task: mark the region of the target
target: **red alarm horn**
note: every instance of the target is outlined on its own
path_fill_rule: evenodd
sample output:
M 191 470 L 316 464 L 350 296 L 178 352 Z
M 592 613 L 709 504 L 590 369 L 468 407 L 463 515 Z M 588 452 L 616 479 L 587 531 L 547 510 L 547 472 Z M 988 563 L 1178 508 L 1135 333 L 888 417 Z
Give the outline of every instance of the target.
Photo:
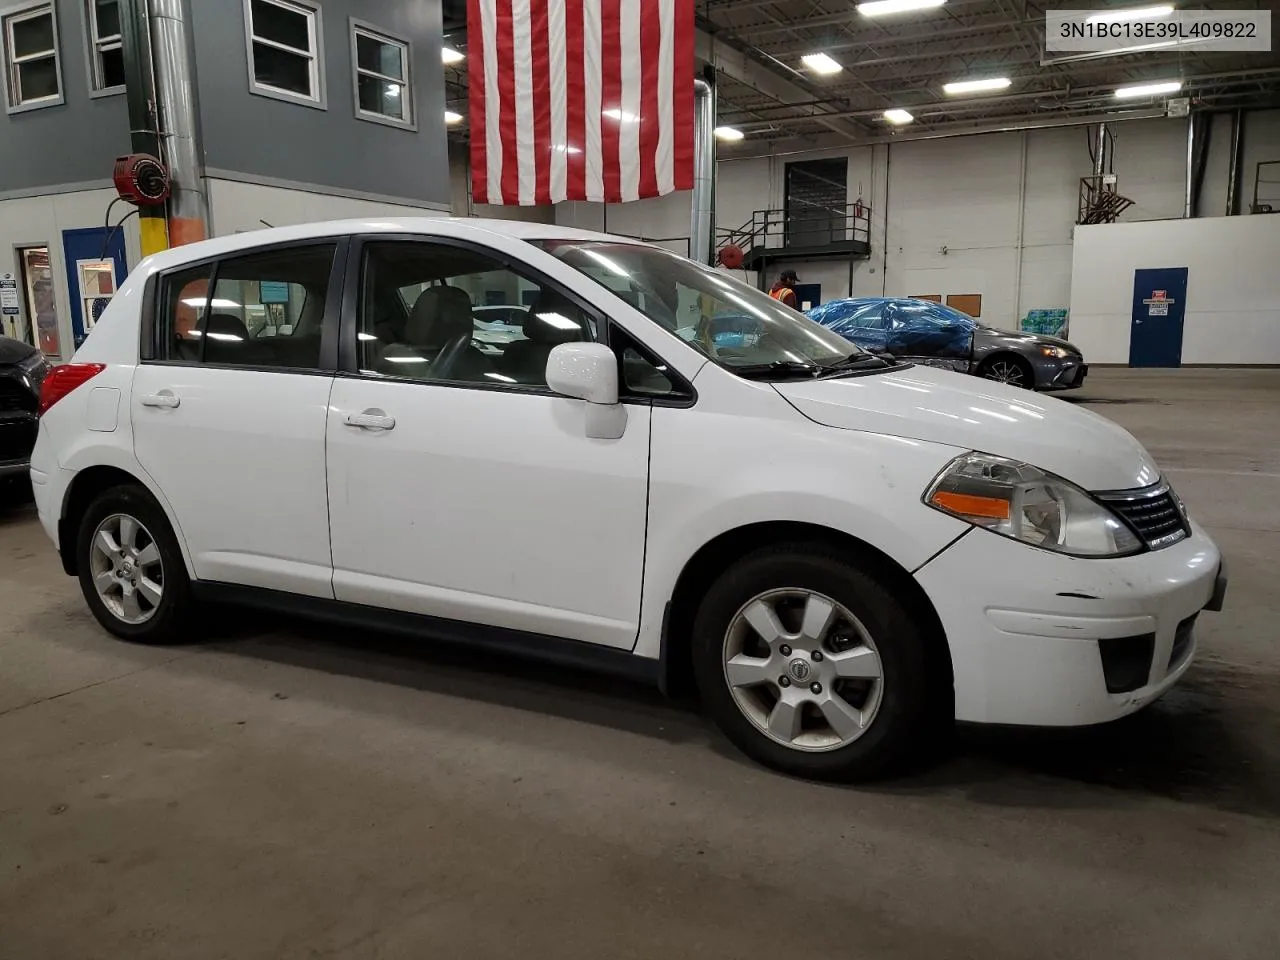
M 140 206 L 153 206 L 163 204 L 170 195 L 171 188 L 170 177 L 163 163 L 155 157 L 147 154 L 133 154 L 117 158 L 114 166 L 113 179 L 119 198 Z
M 738 245 L 730 243 L 718 250 L 718 260 L 721 265 L 729 269 L 739 269 L 742 265 L 744 261 L 744 252 Z

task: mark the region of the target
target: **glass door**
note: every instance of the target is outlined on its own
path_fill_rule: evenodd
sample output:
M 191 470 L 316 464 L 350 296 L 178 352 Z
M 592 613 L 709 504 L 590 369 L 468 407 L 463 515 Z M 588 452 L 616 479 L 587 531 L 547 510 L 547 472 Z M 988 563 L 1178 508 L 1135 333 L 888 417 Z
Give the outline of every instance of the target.
M 60 329 L 53 275 L 50 263 L 49 247 L 45 246 L 19 248 L 18 255 L 21 277 L 21 291 L 25 308 L 25 316 L 19 326 L 19 338 L 36 346 L 48 357 L 61 357 Z

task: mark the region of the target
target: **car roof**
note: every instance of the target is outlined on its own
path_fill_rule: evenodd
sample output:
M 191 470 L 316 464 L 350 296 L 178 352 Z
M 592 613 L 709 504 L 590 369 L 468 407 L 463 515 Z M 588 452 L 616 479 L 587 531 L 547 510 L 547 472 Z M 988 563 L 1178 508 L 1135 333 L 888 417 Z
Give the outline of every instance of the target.
M 644 244 L 635 238 L 618 236 L 549 224 L 486 218 L 418 217 L 386 217 L 324 221 L 247 231 L 176 247 L 153 255 L 143 262 L 151 269 L 161 270 L 209 258 L 223 256 L 268 245 L 358 234 L 415 234 L 427 237 L 470 239 L 482 242 L 500 237 L 527 241 L 548 240 L 600 241 Z

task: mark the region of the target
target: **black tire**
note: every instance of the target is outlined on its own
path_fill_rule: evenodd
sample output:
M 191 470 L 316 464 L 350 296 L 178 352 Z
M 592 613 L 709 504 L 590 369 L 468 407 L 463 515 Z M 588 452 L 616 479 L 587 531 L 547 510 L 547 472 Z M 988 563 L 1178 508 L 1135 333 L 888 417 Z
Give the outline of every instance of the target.
M 985 360 L 978 369 L 977 375 L 983 378 L 1003 383 L 1012 387 L 1031 390 L 1035 390 L 1035 375 L 1033 367 L 1025 358 L 1012 354 L 999 354 Z M 1002 367 L 1014 368 L 1020 373 L 1021 379 L 1017 382 L 1000 373 Z
M 904 769 L 927 750 L 931 753 L 944 741 L 954 721 L 950 709 L 939 709 L 950 702 L 950 691 L 941 687 L 941 671 L 924 625 L 872 569 L 829 547 L 799 543 L 762 549 L 733 564 L 710 588 L 696 613 L 692 634 L 693 666 L 700 694 L 711 717 L 730 740 L 747 755 L 766 766 L 803 778 L 845 782 L 878 778 Z M 835 601 L 859 619 L 878 651 L 882 675 L 878 709 L 864 731 L 850 743 L 820 752 L 810 752 L 785 745 L 770 737 L 740 709 L 725 674 L 725 643 L 730 624 L 748 602 L 766 592 L 786 588 L 811 590 Z
M 83 595 L 93 615 L 106 630 L 118 637 L 132 642 L 156 645 L 180 643 L 191 639 L 188 627 L 194 605 L 188 576 L 179 546 L 164 511 L 145 488 L 135 485 L 122 485 L 105 490 L 90 505 L 81 520 L 75 545 L 78 575 Z M 135 518 L 149 534 L 159 553 L 162 582 L 161 599 L 145 622 L 129 623 L 108 608 L 94 584 L 95 573 L 91 553 L 92 540 L 101 523 L 116 514 Z

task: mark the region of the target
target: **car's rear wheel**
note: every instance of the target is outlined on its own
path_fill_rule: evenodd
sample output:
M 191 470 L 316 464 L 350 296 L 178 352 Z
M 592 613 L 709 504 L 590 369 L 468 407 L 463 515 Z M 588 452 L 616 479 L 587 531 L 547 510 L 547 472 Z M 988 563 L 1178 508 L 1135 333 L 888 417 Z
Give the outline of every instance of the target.
M 884 775 L 908 761 L 926 741 L 945 691 L 938 690 L 924 627 L 872 569 L 816 545 L 794 545 L 763 550 L 734 564 L 709 590 L 696 616 L 693 632 L 695 674 L 707 709 L 731 741 L 760 763 L 800 776 L 833 780 L 854 780 Z
M 112 634 L 131 641 L 156 644 L 177 642 L 185 638 L 185 628 L 193 603 L 184 563 L 175 537 L 162 509 L 144 488 L 130 485 L 108 488 L 93 501 L 81 520 L 77 542 L 77 568 L 83 594 L 95 618 Z
M 1032 368 L 1025 360 L 1011 355 L 1002 355 L 988 359 L 983 363 L 978 372 L 979 376 L 1015 387 L 1029 389 L 1034 388 L 1034 374 Z

